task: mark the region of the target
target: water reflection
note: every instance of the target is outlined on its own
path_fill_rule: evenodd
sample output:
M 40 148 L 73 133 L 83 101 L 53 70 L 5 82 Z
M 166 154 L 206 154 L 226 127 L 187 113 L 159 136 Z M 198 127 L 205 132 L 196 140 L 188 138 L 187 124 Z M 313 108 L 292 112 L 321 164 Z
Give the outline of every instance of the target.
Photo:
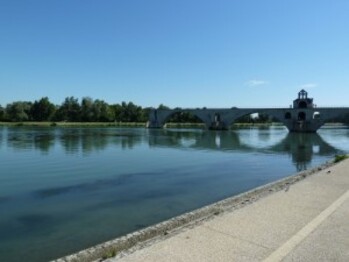
M 48 154 L 56 145 L 60 145 L 64 150 L 66 154 L 75 154 L 79 152 L 87 154 L 103 150 L 109 146 L 118 147 L 125 150 L 130 150 L 143 144 L 152 147 L 160 147 L 182 149 L 201 150 L 205 150 L 209 151 L 214 150 L 225 152 L 234 151 L 238 151 L 243 153 L 256 152 L 268 154 L 271 153 L 285 153 L 290 155 L 298 170 L 306 169 L 311 161 L 314 155 L 324 156 L 333 155 L 339 150 L 328 143 L 317 133 L 307 134 L 289 133 L 283 129 L 263 129 L 239 130 L 231 132 L 192 130 L 157 130 L 135 129 L 115 129 L 85 128 L 49 129 L 9 128 L 9 132 L 7 132 L 7 137 L 3 138 L 5 133 L 3 128 L 0 132 L 0 141 L 6 139 L 8 147 L 18 150 L 32 149 L 39 150 L 43 153 Z
M 70 130 L 65 130 L 60 134 L 58 138 L 61 145 L 64 149 L 66 153 L 71 154 L 78 152 L 81 145 L 80 141 L 81 139 L 81 130 L 79 129 L 74 129 Z
M 0 130 L 0 147 L 4 135 L 8 146 L 7 147 L 17 150 L 28 150 L 32 149 L 39 150 L 46 153 L 53 149 L 55 145 L 60 145 L 67 154 L 74 154 L 80 152 L 88 154 L 94 151 L 99 151 L 103 150 L 110 145 L 119 146 L 123 149 L 131 149 L 141 143 L 144 139 L 143 135 L 136 132 L 129 132 L 117 130 L 99 129 L 81 129 L 77 128 L 57 129 L 40 129 L 18 128 L 9 128 L 8 135 L 4 130 Z
M 149 137 L 149 146 L 184 148 L 203 150 L 236 151 L 245 153 L 256 152 L 268 154 L 272 153 L 276 154 L 289 154 L 298 171 L 307 169 L 312 160 L 314 155 L 325 156 L 330 156 L 336 154 L 339 150 L 323 140 L 319 134 L 315 133 L 308 133 L 304 134 L 296 133 L 289 133 L 281 131 L 274 133 L 271 131 L 252 130 L 247 132 L 204 132 L 200 133 L 196 132 L 176 132 L 172 135 L 170 130 L 164 135 L 154 135 Z M 183 143 L 183 141 L 192 141 L 189 143 Z
M 0 149 L 3 143 L 4 131 L 5 130 L 4 127 L 0 127 Z
M 337 141 L 341 141 L 341 149 L 349 151 L 348 131 L 323 130 L 318 134 L 292 134 L 281 128 L 235 130 L 229 132 L 194 130 L 164 130 L 97 128 L 0 128 L 0 159 L 3 160 L 0 166 L 0 209 L 7 211 L 0 216 L 0 261 L 21 261 L 21 257 L 26 257 L 26 261 L 47 261 L 119 236 L 208 204 L 282 178 L 300 170 L 322 163 L 340 151 Z
M 46 133 L 39 134 L 34 136 L 33 138 L 34 144 L 34 148 L 39 150 L 43 153 L 48 153 L 54 145 L 55 141 L 55 135 L 51 132 L 44 132 Z
M 8 132 L 4 131 L 7 129 L 3 129 L 1 133 L 6 135 L 5 139 L 8 147 L 18 150 L 24 150 L 37 149 L 44 153 L 49 152 L 54 145 L 56 136 L 52 130 L 48 129 L 39 129 L 39 130 L 27 128 L 22 128 L 18 127 L 16 128 L 8 128 Z
M 339 151 L 321 138 L 322 137 L 316 133 L 315 134 L 307 133 L 301 133 L 303 134 L 295 133 L 288 133 L 286 137 L 279 143 L 269 149 L 273 152 L 286 153 L 292 156 L 292 161 L 295 165 L 298 171 L 304 170 L 308 168 L 310 162 L 311 162 L 314 155 L 326 156 L 335 154 Z
M 183 148 L 187 148 L 201 150 L 226 150 L 243 149 L 244 147 L 240 142 L 239 134 L 235 132 L 206 131 L 192 131 L 168 130 L 161 132 L 154 130 L 149 135 L 149 147 L 162 147 Z

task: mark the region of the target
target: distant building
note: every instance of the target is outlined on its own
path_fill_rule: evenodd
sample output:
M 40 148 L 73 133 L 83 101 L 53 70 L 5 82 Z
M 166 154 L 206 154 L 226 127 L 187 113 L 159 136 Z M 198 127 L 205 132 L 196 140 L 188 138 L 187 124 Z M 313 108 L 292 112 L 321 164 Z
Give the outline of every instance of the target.
M 297 109 L 308 108 L 314 108 L 313 100 L 312 98 L 308 98 L 308 93 L 304 90 L 302 89 L 298 94 L 298 98 L 293 101 L 293 108 Z

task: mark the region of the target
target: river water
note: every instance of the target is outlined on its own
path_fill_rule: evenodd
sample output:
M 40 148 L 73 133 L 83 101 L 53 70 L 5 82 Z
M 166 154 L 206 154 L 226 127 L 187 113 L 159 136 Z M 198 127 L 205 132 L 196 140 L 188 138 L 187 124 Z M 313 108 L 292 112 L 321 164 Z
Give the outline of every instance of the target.
M 333 158 L 335 154 L 349 153 L 349 129 L 322 128 L 316 134 L 292 134 L 282 127 L 273 127 L 262 129 L 244 129 L 232 131 L 209 131 L 190 129 L 172 129 L 162 130 L 107 128 L 50 128 L 0 127 L 0 261 L 47 261 L 97 244 L 145 227 L 191 210 L 201 207 L 317 165 Z

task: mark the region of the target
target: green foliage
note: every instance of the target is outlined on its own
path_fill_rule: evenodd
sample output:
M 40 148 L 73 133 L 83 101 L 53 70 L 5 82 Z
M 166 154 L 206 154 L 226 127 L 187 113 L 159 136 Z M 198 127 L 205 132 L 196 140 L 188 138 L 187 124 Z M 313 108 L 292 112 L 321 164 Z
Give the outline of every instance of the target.
M 121 105 L 114 105 L 112 111 L 115 118 L 115 121 L 122 122 L 142 122 L 147 121 L 148 116 L 145 117 L 145 113 L 142 108 L 142 107 L 136 105 L 131 102 L 127 103 L 122 101 Z
M 54 120 L 58 121 L 62 121 L 77 122 L 81 120 L 80 113 L 80 105 L 77 99 L 72 96 L 73 97 L 67 97 L 57 111 L 55 115 Z
M 29 102 L 18 101 L 7 105 L 6 108 L 6 118 L 5 120 L 18 122 L 21 121 L 26 121 L 31 120 L 30 117 L 30 112 L 32 104 L 33 103 Z
M 255 122 L 260 123 L 266 123 L 271 122 L 271 117 L 270 119 L 269 115 L 265 114 L 258 114 L 258 115 L 255 120 Z
M 44 97 L 39 100 L 34 102 L 30 110 L 31 116 L 31 120 L 38 121 L 50 121 L 56 110 L 55 105 L 51 103 L 47 97 Z
M 112 249 L 114 250 L 110 250 L 105 253 L 102 257 L 103 260 L 105 260 L 109 258 L 115 257 L 117 253 L 116 250 Z
M 169 107 L 162 104 L 160 104 L 157 109 L 160 110 L 169 110 L 170 108 Z
M 108 122 L 113 120 L 112 116 L 112 112 L 108 104 L 102 100 L 95 100 L 94 102 L 93 109 L 95 120 L 95 121 L 104 122 Z
M 43 121 L 68 122 L 124 122 L 122 123 L 144 122 L 148 121 L 148 118 L 151 108 L 143 108 L 132 103 L 132 102 L 117 104 L 110 105 L 104 101 L 98 99 L 94 100 L 89 97 L 83 97 L 80 104 L 78 99 L 73 97 L 67 97 L 60 106 L 56 106 L 50 102 L 48 98 L 44 97 L 34 103 L 18 101 L 7 105 L 6 110 L 0 106 L 0 121 L 10 121 L 14 122 L 27 121 L 45 122 Z
M 102 100 L 94 100 L 88 97 L 84 97 L 82 100 L 81 105 L 80 119 L 84 122 L 107 122 L 112 121 L 114 120 L 112 108 L 107 103 Z
M 254 122 L 252 117 L 250 116 L 252 115 L 247 115 L 243 116 L 239 118 L 234 122 L 238 123 L 252 123 Z
M 180 112 L 173 114 L 168 121 L 168 122 L 175 123 L 200 123 L 203 121 L 199 119 L 199 118 L 188 112 Z
M 5 119 L 5 110 L 0 104 L 0 121 L 4 121 Z
M 92 98 L 88 97 L 83 97 L 81 103 L 81 121 L 85 122 L 89 122 L 94 120 L 93 106 L 94 102 Z
M 348 155 L 335 155 L 334 163 L 337 163 L 344 160 L 348 158 Z
M 234 122 L 237 123 L 264 123 L 279 122 L 279 120 L 273 117 L 266 114 L 261 113 L 257 113 L 259 114 L 246 115 L 239 118 Z

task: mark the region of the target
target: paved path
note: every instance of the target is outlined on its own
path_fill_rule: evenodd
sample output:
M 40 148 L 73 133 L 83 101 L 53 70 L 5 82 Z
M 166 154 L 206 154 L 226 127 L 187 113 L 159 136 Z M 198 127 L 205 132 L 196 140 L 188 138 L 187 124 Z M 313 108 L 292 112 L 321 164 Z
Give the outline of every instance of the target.
M 112 259 L 107 261 L 135 262 L 140 261 L 158 262 L 211 261 L 324 261 L 349 261 L 349 160 L 345 160 L 337 165 L 324 170 L 297 183 L 285 190 L 277 192 L 235 211 L 224 213 L 191 229 L 187 229 L 162 241 L 156 242 L 150 246 L 137 251 L 120 259 Z

